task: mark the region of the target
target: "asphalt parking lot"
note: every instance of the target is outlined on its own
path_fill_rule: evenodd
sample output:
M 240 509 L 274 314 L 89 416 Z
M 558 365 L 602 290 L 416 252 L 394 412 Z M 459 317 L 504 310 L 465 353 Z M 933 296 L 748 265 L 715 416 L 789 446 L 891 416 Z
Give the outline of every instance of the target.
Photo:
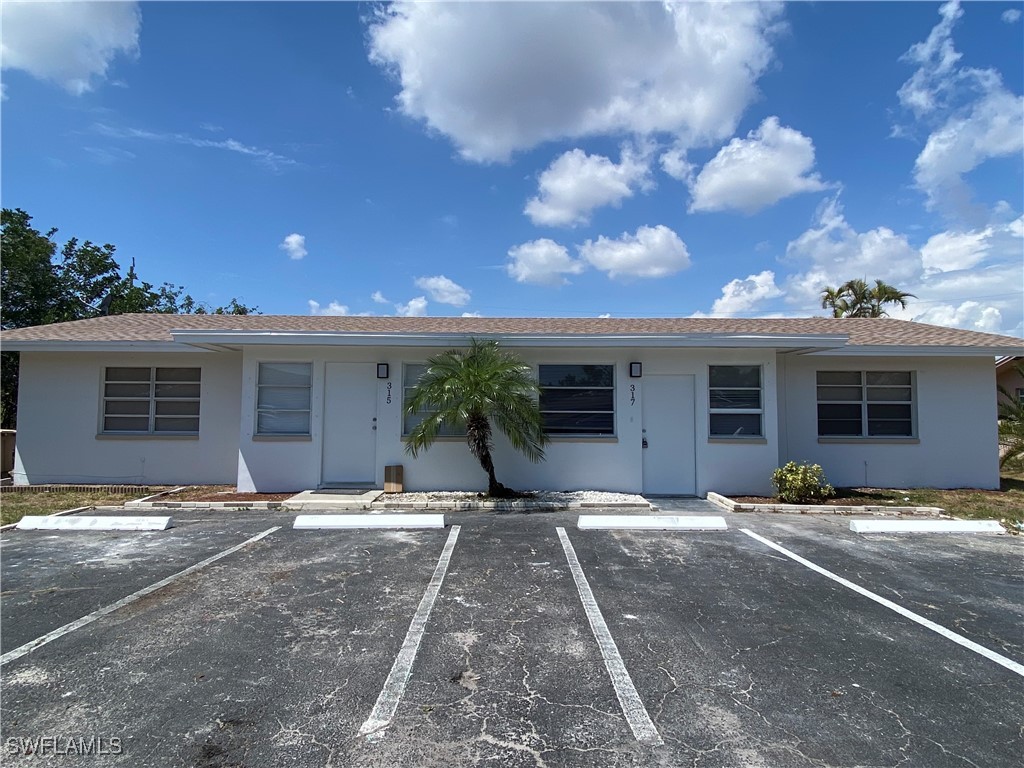
M 728 514 L 728 532 L 577 531 L 575 513 L 449 515 L 446 529 L 414 531 L 293 531 L 291 515 L 198 511 L 175 512 L 176 528 L 150 533 L 10 531 L 0 535 L 4 762 L 29 765 L 237 766 L 766 766 L 1018 766 L 1024 749 L 1024 541 L 1010 536 L 858 536 L 843 518 Z M 140 589 L 208 560 L 208 564 L 116 610 L 102 611 Z M 90 738 L 103 755 L 74 755 Z M 21 650 L 41 636 L 49 640 L 27 652 Z

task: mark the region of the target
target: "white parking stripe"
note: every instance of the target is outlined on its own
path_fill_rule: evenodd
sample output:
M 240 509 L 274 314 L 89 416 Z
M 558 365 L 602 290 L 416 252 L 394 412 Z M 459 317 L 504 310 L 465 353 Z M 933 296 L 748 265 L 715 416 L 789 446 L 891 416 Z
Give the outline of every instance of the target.
M 0 666 L 23 656 L 73 631 L 92 623 L 105 616 L 180 579 L 232 554 L 280 529 L 280 526 L 275 526 L 239 544 L 206 559 L 155 583 L 141 589 L 117 601 L 65 625 L 0 656 Z
M 800 564 L 840 584 L 954 642 L 994 662 L 1019 675 L 1024 676 L 1024 666 L 930 620 L 827 570 L 771 541 L 747 529 L 740 529 L 742 532 Z
M 558 527 L 556 530 L 562 545 L 585 610 L 625 717 L 637 740 L 647 745 L 662 745 L 663 741 L 638 694 L 594 597 L 592 591 L 564 528 Z
M 379 737 L 391 722 L 404 692 L 431 612 L 443 582 L 461 527 L 455 524 L 452 528 L 430 582 L 414 615 L 405 639 L 369 717 L 359 729 L 359 734 L 373 738 Z

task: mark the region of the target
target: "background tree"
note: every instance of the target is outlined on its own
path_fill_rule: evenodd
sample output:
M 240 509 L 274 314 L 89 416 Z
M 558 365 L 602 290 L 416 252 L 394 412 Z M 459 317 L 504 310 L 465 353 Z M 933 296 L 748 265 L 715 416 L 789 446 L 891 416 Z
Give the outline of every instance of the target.
M 998 432 L 1000 447 L 1000 466 L 1019 470 L 1024 469 L 1024 402 L 1002 386 L 998 386 L 1000 397 L 998 406 L 999 420 Z M 1024 378 L 1024 363 L 1018 362 L 1014 367 L 1019 374 Z
M 245 306 L 233 298 L 226 306 L 210 308 L 194 299 L 180 286 L 165 283 L 159 288 L 137 278 L 134 260 L 124 276 L 114 258 L 115 246 L 109 244 L 99 245 L 72 237 L 59 251 L 55 239 L 56 229 L 40 232 L 31 225 L 32 217 L 22 209 L 3 209 L 0 214 L 0 327 L 7 329 L 77 320 L 103 315 L 135 312 L 187 314 L 249 314 L 258 312 L 258 308 Z M 14 428 L 16 419 L 18 367 L 18 353 L 4 352 L 0 354 L 0 422 L 4 428 Z
M 465 429 L 469 449 L 488 475 L 488 496 L 502 498 L 522 496 L 497 481 L 492 456 L 492 422 L 507 437 L 514 448 L 535 463 L 544 460 L 543 446 L 547 441 L 537 399 L 540 390 L 530 367 L 514 354 L 500 349 L 497 342 L 472 340 L 469 350 L 449 350 L 429 359 L 426 369 L 413 389 L 404 410 L 407 415 L 425 414 L 423 420 L 410 431 L 405 450 L 413 456 L 433 445 L 443 426 Z
M 880 280 L 875 280 L 874 286 L 869 287 L 866 281 L 861 279 L 854 279 L 844 283 L 837 288 L 826 286 L 821 293 L 821 307 L 832 310 L 833 317 L 881 317 L 887 315 L 886 306 L 898 304 L 901 308 L 906 308 L 908 298 L 917 298 L 912 294 L 905 292 Z

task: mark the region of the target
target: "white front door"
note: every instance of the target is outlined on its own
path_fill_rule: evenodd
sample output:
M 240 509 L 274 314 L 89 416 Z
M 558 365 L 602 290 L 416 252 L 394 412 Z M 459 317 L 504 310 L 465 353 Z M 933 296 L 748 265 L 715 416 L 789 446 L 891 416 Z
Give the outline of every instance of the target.
M 374 487 L 376 475 L 377 385 L 375 363 L 326 363 L 321 485 L 363 484 Z
M 696 494 L 694 399 L 694 375 L 649 375 L 645 374 L 642 380 L 643 452 L 643 490 L 645 494 L 678 495 L 692 495 Z

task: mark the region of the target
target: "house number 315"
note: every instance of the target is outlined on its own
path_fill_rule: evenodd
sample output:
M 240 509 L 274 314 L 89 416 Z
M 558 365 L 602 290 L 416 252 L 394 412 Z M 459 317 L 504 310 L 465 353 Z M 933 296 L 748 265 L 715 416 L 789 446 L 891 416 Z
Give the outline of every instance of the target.
M 392 401 L 392 382 L 387 382 L 387 390 L 386 403 L 391 405 Z

